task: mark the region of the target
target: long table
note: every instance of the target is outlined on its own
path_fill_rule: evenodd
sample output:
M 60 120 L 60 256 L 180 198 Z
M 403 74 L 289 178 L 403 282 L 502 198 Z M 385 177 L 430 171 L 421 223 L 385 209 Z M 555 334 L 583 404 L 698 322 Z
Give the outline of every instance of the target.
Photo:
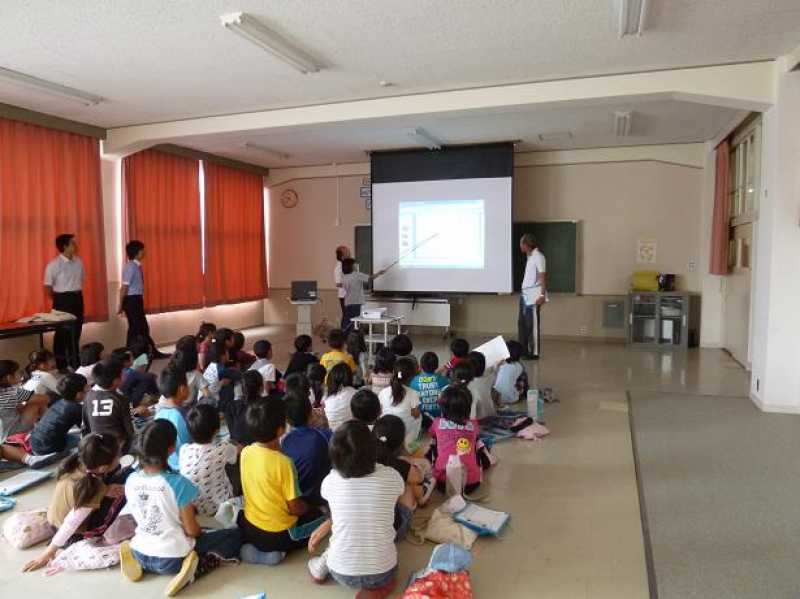
M 44 344 L 43 335 L 48 332 L 54 332 L 60 329 L 66 331 L 69 340 L 66 349 L 67 354 L 66 359 L 69 364 L 78 363 L 77 356 L 73 356 L 74 338 L 75 330 L 73 325 L 75 320 L 63 320 L 65 321 L 24 323 L 16 322 L 0 323 L 0 340 L 36 335 L 39 339 L 39 348 L 43 348 Z

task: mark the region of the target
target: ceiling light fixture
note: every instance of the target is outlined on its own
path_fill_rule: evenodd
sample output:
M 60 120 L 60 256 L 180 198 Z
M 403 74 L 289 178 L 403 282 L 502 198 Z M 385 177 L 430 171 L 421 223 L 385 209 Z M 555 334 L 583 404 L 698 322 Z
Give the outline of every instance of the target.
M 220 15 L 221 24 L 227 29 L 265 50 L 294 68 L 304 74 L 314 73 L 320 71 L 320 66 L 316 64 L 312 58 L 302 51 L 293 47 L 279 35 L 264 25 L 252 16 L 243 12 Z
M 631 133 L 632 119 L 632 111 L 616 111 L 614 114 L 614 132 L 617 137 L 626 137 Z
M 618 34 L 620 38 L 629 35 L 634 35 L 641 36 L 645 27 L 649 0 L 615 0 L 618 6 Z
M 443 143 L 429 133 L 422 127 L 417 127 L 408 133 L 409 137 L 413 140 L 431 150 L 441 150 Z
M 73 88 L 39 78 L 16 71 L 0 67 L 0 79 L 24 85 L 46 93 L 83 104 L 85 106 L 94 106 L 106 100 L 99 96 Z
M 251 142 L 247 142 L 244 144 L 244 148 L 250 150 L 254 150 L 266 154 L 271 155 L 282 160 L 286 160 L 291 159 L 292 155 L 255 143 Z

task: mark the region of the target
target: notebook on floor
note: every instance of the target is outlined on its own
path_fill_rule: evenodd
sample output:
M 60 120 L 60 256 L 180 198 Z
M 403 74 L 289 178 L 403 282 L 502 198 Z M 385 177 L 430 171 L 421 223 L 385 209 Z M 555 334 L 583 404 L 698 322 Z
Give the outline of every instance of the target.
M 482 536 L 491 535 L 499 535 L 507 524 L 510 517 L 508 513 L 497 511 L 469 502 L 465 508 L 457 512 L 454 516 L 454 520 L 473 530 Z
M 28 470 L 0 481 L 0 495 L 13 495 L 30 487 L 40 483 L 52 477 L 53 473 L 48 471 Z

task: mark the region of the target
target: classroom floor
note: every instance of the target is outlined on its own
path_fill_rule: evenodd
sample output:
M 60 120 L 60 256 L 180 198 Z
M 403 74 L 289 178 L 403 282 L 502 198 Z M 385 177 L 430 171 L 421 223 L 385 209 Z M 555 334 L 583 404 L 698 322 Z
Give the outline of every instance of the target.
M 721 350 L 700 350 L 671 354 L 591 342 L 544 341 L 542 361 L 527 364 L 533 383 L 555 388 L 561 403 L 546 406 L 545 417 L 553 435 L 541 442 L 509 441 L 495 446 L 499 464 L 490 472 L 488 506 L 511 512 L 510 526 L 501 539 L 479 539 L 473 550 L 472 580 L 476 597 L 592 599 L 606 598 L 629 599 L 648 597 L 648 586 L 625 391 L 630 389 L 740 396 L 747 394 L 748 374 Z M 167 579 L 151 575 L 136 585 L 123 581 L 118 571 L 63 573 L 49 580 L 42 573 L 20 574 L 20 567 L 41 549 L 19 552 L 0 542 L 0 588 L 13 590 L 14 596 L 41 596 L 57 588 L 63 598 L 105 597 L 110 591 L 117 599 L 161 597 Z M 241 565 L 214 572 L 183 591 L 180 596 L 234 598 L 265 591 L 268 599 L 334 597 L 352 597 L 352 593 L 332 583 L 321 586 L 311 583 L 305 566 L 307 555 L 296 553 L 277 567 Z M 266 335 L 275 345 L 275 363 L 286 365 L 294 332 L 290 328 L 265 327 L 248 331 L 248 341 Z M 406 541 L 400 545 L 400 580 L 426 563 L 432 546 L 417 547 Z M 19 495 L 18 509 L 30 509 L 47 505 L 52 482 Z M 415 337 L 415 353 L 433 349 L 445 358 L 448 345 L 436 337 Z M 471 338 L 475 345 L 486 338 Z

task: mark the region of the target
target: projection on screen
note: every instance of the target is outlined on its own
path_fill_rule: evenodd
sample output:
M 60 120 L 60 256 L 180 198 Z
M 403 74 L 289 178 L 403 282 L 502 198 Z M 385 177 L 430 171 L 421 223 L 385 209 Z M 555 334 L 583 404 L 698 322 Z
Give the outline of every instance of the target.
M 399 208 L 399 243 L 398 252 L 400 268 L 484 269 L 485 264 L 485 202 L 482 198 L 474 200 L 401 202 Z M 449 223 L 444 228 L 441 223 Z
M 420 293 L 510 293 L 512 289 L 512 196 L 513 144 L 504 143 L 445 148 L 439 151 L 411 150 L 376 152 L 371 155 L 372 198 L 372 255 L 374 272 L 392 266 L 388 272 L 374 281 L 374 291 L 415 294 Z

